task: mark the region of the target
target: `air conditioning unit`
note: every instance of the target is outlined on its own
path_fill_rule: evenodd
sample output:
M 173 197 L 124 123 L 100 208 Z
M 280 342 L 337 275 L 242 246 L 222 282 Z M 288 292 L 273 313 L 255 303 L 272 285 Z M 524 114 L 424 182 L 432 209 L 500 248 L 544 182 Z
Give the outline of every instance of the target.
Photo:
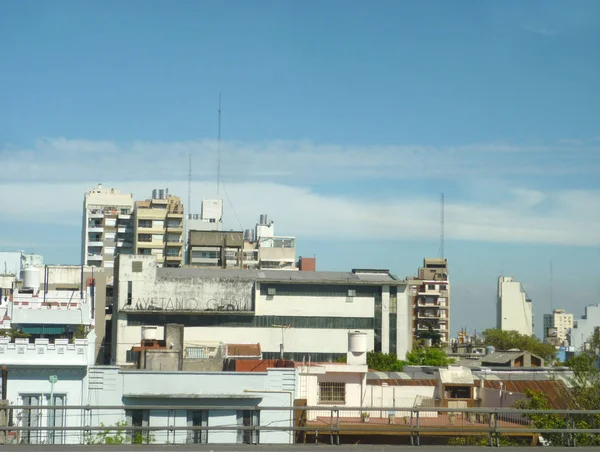
M 348 292 L 348 297 L 355 297 L 356 295 L 356 290 L 354 289 L 349 289 Z
M 271 287 L 267 289 L 267 295 L 272 296 L 276 295 L 276 288 L 271 288 Z

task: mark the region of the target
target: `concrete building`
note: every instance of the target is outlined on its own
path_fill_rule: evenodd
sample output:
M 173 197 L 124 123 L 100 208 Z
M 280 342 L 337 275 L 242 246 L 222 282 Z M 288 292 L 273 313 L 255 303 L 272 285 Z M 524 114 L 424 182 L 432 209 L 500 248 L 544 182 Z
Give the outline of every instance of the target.
M 157 335 L 162 336 L 164 325 L 171 323 L 183 324 L 185 328 L 186 348 L 198 346 L 206 342 L 239 343 L 260 343 L 264 359 L 279 358 L 283 350 L 287 359 L 322 361 L 335 359 L 347 353 L 347 330 L 366 331 L 370 350 L 396 353 L 403 357 L 412 347 L 407 282 L 394 277 L 386 270 L 355 270 L 351 272 L 287 272 L 263 270 L 227 270 L 193 268 L 177 269 L 159 268 L 154 256 L 122 256 L 117 261 L 116 270 L 117 284 L 115 291 L 118 300 L 113 311 L 113 362 L 118 365 L 134 364 L 133 346 L 140 343 L 143 326 L 157 326 Z
M 50 338 L 70 337 L 94 329 L 95 350 L 97 362 L 104 363 L 110 350 L 105 344 L 106 324 L 106 273 L 93 267 L 54 265 L 37 267 L 27 267 L 21 272 L 21 277 L 6 304 L 3 318 L 10 322 L 8 326 L 33 337 Z
M 0 275 L 12 275 L 18 277 L 23 269 L 30 266 L 36 266 L 43 265 L 43 256 L 36 254 L 26 253 L 23 251 L 0 251 Z
M 557 309 L 552 312 L 552 314 L 544 314 L 544 338 L 546 342 L 553 344 L 558 347 L 563 346 L 569 346 L 568 335 L 574 323 L 574 318 L 573 314 L 567 312 L 563 309 Z
M 89 190 L 84 194 L 82 236 L 82 265 L 111 269 L 114 267 L 114 257 L 118 254 L 133 254 L 133 230 L 131 222 L 131 216 L 134 204 L 133 195 L 122 193 L 116 188 L 104 188 L 100 183 L 95 189 Z M 113 282 L 109 278 L 109 286 Z
M 448 345 L 450 341 L 450 285 L 447 259 L 439 258 L 424 258 L 423 267 L 418 269 L 418 277 L 409 279 L 412 314 L 412 334 L 415 341 L 424 340 L 431 340 L 435 342 L 438 338 L 442 345 Z
M 156 257 L 159 266 L 170 267 L 181 267 L 183 260 L 183 228 L 184 208 L 179 198 L 169 194 L 167 189 L 155 189 L 152 194 L 152 198 L 145 201 L 136 201 L 134 212 L 134 249 L 136 254 L 143 255 L 151 255 Z
M 516 331 L 521 334 L 531 336 L 534 328 L 533 309 L 532 301 L 528 296 L 520 282 L 516 281 L 511 277 L 500 276 L 498 280 L 497 303 L 497 328 L 507 331 Z
M 589 345 L 589 340 L 600 327 L 600 304 L 597 305 L 590 305 L 585 308 L 585 315 L 575 321 L 568 335 L 570 345 L 575 348 L 576 351 L 586 350 Z
M 285 236 L 275 236 L 274 222 L 268 220 L 267 214 L 261 214 L 259 222 L 256 225 L 254 230 L 245 230 L 244 235 L 243 260 L 243 268 L 248 269 L 296 270 L 298 270 L 296 262 L 296 241 L 295 237 Z
M 87 368 L 95 362 L 95 340 L 93 330 L 86 339 L 76 339 L 71 342 L 67 339 L 55 339 L 52 344 L 48 339 L 16 339 L 12 343 L 9 338 L 0 337 L 0 355 L 2 363 L 7 369 L 7 378 L 5 391 L 7 404 L 17 406 L 48 406 L 87 405 Z M 32 409 L 33 410 L 15 410 L 12 414 L 13 425 L 17 427 L 42 427 L 46 426 L 65 427 L 75 427 L 83 425 L 82 410 L 73 411 Z M 7 442 L 18 444 L 80 444 L 84 442 L 82 432 L 59 430 L 55 432 L 35 430 L 29 431 L 19 431 L 15 430 L 8 433 Z
M 212 231 L 190 230 L 188 237 L 188 255 L 187 260 L 190 265 L 195 267 L 216 268 L 242 268 L 242 251 L 244 246 L 243 233 L 232 231 L 228 232 L 222 231 Z

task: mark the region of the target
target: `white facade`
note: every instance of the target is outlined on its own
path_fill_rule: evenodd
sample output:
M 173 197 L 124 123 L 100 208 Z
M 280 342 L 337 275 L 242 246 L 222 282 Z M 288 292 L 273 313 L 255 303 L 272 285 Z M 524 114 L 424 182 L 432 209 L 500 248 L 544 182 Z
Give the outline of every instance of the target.
M 173 269 L 157 269 L 155 260 L 150 256 L 120 256 L 118 267 L 118 302 L 113 314 L 113 360 L 118 366 L 132 361 L 127 352 L 141 341 L 142 325 L 158 326 L 157 336 L 162 337 L 165 323 L 179 323 L 185 325 L 185 343 L 189 346 L 211 342 L 236 343 L 260 343 L 264 358 L 279 358 L 282 346 L 286 358 L 328 360 L 347 353 L 347 330 L 366 331 L 369 350 L 376 350 L 376 334 L 380 351 L 389 353 L 391 336 L 399 356 L 404 356 L 411 347 L 409 307 L 405 282 L 394 279 L 388 275 L 364 275 L 353 273 L 313 272 L 287 272 L 259 270 Z M 396 335 L 391 334 L 390 318 L 395 322 Z M 376 307 L 381 310 L 381 316 L 375 316 Z M 397 292 L 390 298 L 390 287 Z
M 122 193 L 118 189 L 104 188 L 100 183 L 96 188 L 86 192 L 84 197 L 82 235 L 82 264 L 92 266 L 106 268 L 113 268 L 115 255 L 120 253 L 131 254 L 133 250 L 133 226 L 130 222 L 134 204 L 133 195 Z
M 549 332 L 548 329 L 555 329 L 556 333 L 556 337 L 551 338 L 561 345 L 569 345 L 568 338 L 569 333 L 574 323 L 574 318 L 573 314 L 569 313 L 562 309 L 554 310 L 552 314 L 544 314 L 544 336 L 547 336 Z
M 293 442 L 293 435 L 288 431 L 262 431 L 258 434 L 245 436 L 235 427 L 243 425 L 244 414 L 250 414 L 252 425 L 283 427 L 287 428 L 293 426 L 293 411 L 264 410 L 259 413 L 252 407 L 293 407 L 296 382 L 295 369 L 270 369 L 266 372 L 239 373 L 225 372 L 159 372 L 122 370 L 117 367 L 96 367 L 90 369 L 90 388 L 87 404 L 97 406 L 133 405 L 177 406 L 176 409 L 152 409 L 142 414 L 143 425 L 166 428 L 151 433 L 152 442 L 158 444 L 213 443 L 219 444 L 254 443 L 289 444 Z M 134 424 L 134 414 L 131 410 L 119 411 L 92 410 L 90 423 L 110 425 L 125 421 L 130 425 Z M 192 425 L 191 411 L 201 412 L 198 425 L 213 427 L 231 426 L 231 430 L 216 430 L 201 434 L 194 440 L 189 432 L 167 430 L 169 426 L 183 427 Z M 220 407 L 216 411 L 209 407 Z
M 576 351 L 580 351 L 586 348 L 588 342 L 594 333 L 596 329 L 600 328 L 600 304 L 596 305 L 590 305 L 585 308 L 585 315 L 580 319 L 576 320 L 568 335 L 571 346 L 575 348 Z
M 511 277 L 500 276 L 498 282 L 497 317 L 497 328 L 507 331 L 515 331 L 525 335 L 533 336 L 533 307 L 532 302 L 528 297 L 521 283 L 515 280 Z
M 47 339 L 38 339 L 30 343 L 28 339 L 16 339 L 13 343 L 7 338 L 0 338 L 0 361 L 8 368 L 7 399 L 10 405 L 39 405 L 43 406 L 80 405 L 85 404 L 87 399 L 87 369 L 95 360 L 95 338 L 93 332 L 85 339 L 76 339 L 72 344 L 66 339 L 56 339 L 52 345 Z M 52 425 L 59 427 L 73 427 L 83 425 L 80 411 L 66 413 L 57 410 L 53 418 L 49 416 L 49 410 L 30 410 L 32 412 L 17 410 L 13 417 L 16 427 L 28 426 L 40 427 Z M 34 444 L 82 444 L 82 436 L 81 432 L 64 431 L 56 432 L 53 437 L 47 430 L 16 433 L 8 438 L 13 441 Z M 54 385 L 50 381 L 50 376 L 56 376 Z

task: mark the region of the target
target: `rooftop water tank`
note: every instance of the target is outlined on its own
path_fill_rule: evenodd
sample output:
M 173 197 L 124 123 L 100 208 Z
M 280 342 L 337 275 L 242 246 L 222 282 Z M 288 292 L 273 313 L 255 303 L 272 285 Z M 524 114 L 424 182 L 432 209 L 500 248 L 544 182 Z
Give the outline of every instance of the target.
M 495 347 L 493 346 L 487 346 L 486 345 L 485 350 L 486 355 L 488 355 L 495 352 Z
M 41 277 L 40 269 L 36 267 L 25 267 L 21 272 L 21 278 L 23 282 L 23 287 L 27 289 L 32 289 L 36 291 L 40 289 Z
M 355 354 L 367 353 L 367 334 L 363 332 L 356 331 L 352 331 L 348 333 L 348 351 Z
M 142 341 L 153 341 L 157 339 L 157 331 L 158 327 L 156 326 L 142 326 L 141 332 L 142 336 L 142 338 L 141 336 Z

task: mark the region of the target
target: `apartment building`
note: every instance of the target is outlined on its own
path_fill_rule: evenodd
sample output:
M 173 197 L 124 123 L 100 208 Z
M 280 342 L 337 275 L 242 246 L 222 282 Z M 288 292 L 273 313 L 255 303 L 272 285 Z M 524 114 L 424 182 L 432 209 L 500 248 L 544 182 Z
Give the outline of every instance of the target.
M 127 254 L 133 254 L 133 230 L 131 222 L 131 216 L 134 205 L 133 195 L 122 193 L 116 188 L 106 188 L 99 184 L 96 188 L 87 191 L 84 196 L 82 238 L 82 264 L 88 266 L 112 269 L 114 265 L 114 256 L 120 253 Z
M 242 250 L 244 246 L 243 233 L 234 231 L 227 232 L 223 231 L 190 230 L 188 237 L 188 252 L 187 261 L 190 266 L 220 268 L 242 268 Z
M 152 198 L 144 201 L 136 201 L 134 211 L 134 250 L 137 255 L 152 255 L 156 257 L 159 266 L 170 267 L 181 267 L 183 258 L 183 230 L 184 208 L 179 197 L 170 195 L 167 189 L 155 189 L 152 193 Z
M 412 333 L 415 341 L 429 340 L 435 344 L 446 345 L 450 344 L 450 285 L 448 273 L 448 264 L 447 259 L 439 258 L 424 258 L 423 267 L 418 269 L 418 276 L 408 279 L 412 304 Z
M 534 327 L 533 310 L 532 300 L 528 296 L 521 283 L 515 280 L 511 277 L 500 276 L 498 280 L 497 303 L 497 328 L 507 331 L 516 331 L 522 334 L 532 336 Z
M 297 270 L 296 261 L 296 241 L 295 237 L 287 236 L 275 236 L 274 221 L 269 221 L 267 214 L 261 214 L 259 221 L 256 225 L 254 230 L 246 230 L 244 234 L 243 263 L 244 268 L 250 269 L 255 268 L 279 270 Z
M 134 346 L 141 344 L 144 327 L 156 327 L 157 336 L 163 335 L 165 325 L 172 323 L 184 325 L 186 353 L 194 354 L 194 349 L 215 342 L 260 344 L 264 359 L 279 358 L 283 352 L 286 359 L 321 361 L 333 360 L 347 353 L 347 330 L 358 330 L 367 333 L 368 349 L 403 356 L 412 348 L 407 281 L 399 279 L 386 270 L 354 270 L 350 272 L 289 272 L 285 271 L 200 268 L 158 268 L 155 256 L 132 256 L 120 255 L 116 265 L 117 285 L 114 290 L 117 298 L 113 312 L 113 360 L 116 365 L 135 363 Z
M 585 314 L 580 318 L 574 321 L 573 326 L 570 330 L 568 335 L 569 343 L 576 351 L 587 350 L 590 348 L 593 335 L 600 330 L 600 304 L 585 306 Z
M 551 343 L 557 346 L 569 346 L 568 336 L 570 331 L 574 324 L 574 318 L 573 314 L 567 312 L 563 309 L 557 309 L 552 312 L 552 314 L 544 314 L 544 333 L 546 342 Z

